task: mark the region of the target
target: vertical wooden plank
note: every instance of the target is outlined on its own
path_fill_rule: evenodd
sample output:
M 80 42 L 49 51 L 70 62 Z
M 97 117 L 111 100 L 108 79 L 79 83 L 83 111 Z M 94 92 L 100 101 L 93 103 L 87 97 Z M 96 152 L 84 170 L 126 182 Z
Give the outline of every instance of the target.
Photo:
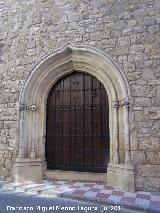
M 68 168 L 70 168 L 70 138 L 71 140 L 70 131 L 71 126 L 70 123 L 70 76 L 66 76 L 64 80 L 64 85 L 63 95 L 64 93 L 63 100 L 63 165 L 65 166 L 63 166 L 65 170 Z
M 95 172 L 98 171 L 99 167 L 101 167 L 101 133 L 101 110 L 99 106 L 100 106 L 101 99 L 100 98 L 100 88 L 99 88 L 101 84 L 100 83 L 94 76 L 93 79 L 93 139 L 94 137 L 93 144 L 93 156 L 94 170 Z
M 76 80 L 73 74 L 71 76 L 71 147 L 70 145 L 71 151 L 71 171 L 72 169 L 74 170 L 76 163 Z
M 84 108 L 85 118 L 85 169 L 89 172 L 92 166 L 92 134 L 92 112 L 91 108 L 92 102 L 91 90 L 92 86 L 92 77 L 90 75 L 86 74 L 85 77 L 85 104 Z
M 51 115 L 50 102 L 51 98 L 50 100 L 50 93 L 49 96 L 47 100 L 47 109 L 46 124 L 47 127 L 46 132 L 46 139 L 45 150 L 46 160 L 48 163 L 48 167 L 50 167 L 50 154 L 48 150 L 49 150 L 50 136 L 50 131 L 51 127 L 50 122 Z
M 105 89 L 103 85 L 101 85 L 101 96 L 102 102 L 101 100 L 102 110 L 102 135 L 101 133 L 102 141 L 102 165 L 104 169 L 104 171 L 106 171 L 107 163 L 107 158 L 109 157 L 108 152 L 109 142 L 107 137 L 105 137 L 109 134 L 108 133 L 106 125 L 106 120 L 108 116 L 107 115 L 107 111 L 106 111 L 108 106 L 105 104 L 107 104 L 106 100 L 107 96 L 106 98 L 106 93 Z
M 55 115 L 56 115 L 54 107 L 55 105 L 55 93 L 53 89 L 52 89 L 49 94 L 47 101 L 47 116 L 46 120 L 47 124 L 46 135 L 46 158 L 48 163 L 48 167 L 52 169 L 54 169 L 55 151 L 54 147 L 55 139 L 55 130 L 54 132 L 55 126 Z
M 50 101 L 51 103 L 49 105 L 51 114 L 50 115 L 50 125 L 51 123 L 50 131 L 49 131 L 51 136 L 49 144 L 49 149 L 50 157 L 51 161 L 50 159 L 51 164 L 50 167 L 53 168 L 54 168 L 55 162 L 55 142 L 56 138 L 55 136 L 56 132 L 53 130 L 55 130 L 56 122 L 55 123 L 56 119 L 56 107 L 55 109 L 56 101 L 55 90 L 54 90 L 52 91 L 51 92 Z
M 76 153 L 75 151 L 76 157 L 76 170 L 83 170 L 84 164 L 84 150 L 83 133 L 83 125 L 84 115 L 83 111 L 81 107 L 84 101 L 83 99 L 84 94 L 83 87 L 83 73 L 77 72 L 76 75 Z
M 57 83 L 55 90 L 56 96 L 56 129 L 55 127 L 56 132 L 55 137 L 56 137 L 55 144 L 55 157 L 56 161 L 55 162 L 57 170 L 60 166 L 62 162 L 62 149 L 61 151 L 63 135 L 62 118 L 63 118 L 62 113 L 62 103 L 63 99 L 62 88 L 62 84 L 63 84 L 61 80 L 58 85 Z
M 76 144 L 76 148 L 75 152 L 76 156 L 76 161 L 75 170 L 79 170 L 80 162 L 80 137 L 79 138 L 80 134 L 79 130 L 80 126 L 79 128 L 80 116 L 79 106 L 80 100 L 80 75 L 78 71 L 76 74 L 75 72 L 76 76 L 76 142 L 75 140 Z

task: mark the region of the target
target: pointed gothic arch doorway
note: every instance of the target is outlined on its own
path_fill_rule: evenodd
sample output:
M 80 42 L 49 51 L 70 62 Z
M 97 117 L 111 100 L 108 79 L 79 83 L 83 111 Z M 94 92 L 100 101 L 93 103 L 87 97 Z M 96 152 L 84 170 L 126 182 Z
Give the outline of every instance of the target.
M 101 173 L 106 173 L 109 160 L 109 109 L 107 93 L 101 82 L 95 77 L 87 73 L 74 71 L 70 74 L 60 79 L 52 88 L 49 93 L 47 101 L 46 135 L 46 147 L 45 145 L 46 154 L 47 168 L 52 170 L 75 171 Z
M 47 55 L 36 64 L 31 70 L 25 81 L 20 95 L 19 104 L 20 106 L 19 121 L 20 132 L 19 137 L 18 154 L 14 166 L 13 174 L 16 182 L 42 181 L 45 174 L 45 146 L 46 124 L 46 105 L 49 92 L 55 83 L 64 76 L 73 72 L 73 70 L 80 70 L 96 77 L 104 86 L 108 94 L 109 112 L 110 151 L 110 157 L 106 175 L 107 179 L 107 183 L 116 187 L 130 191 L 135 191 L 134 180 L 134 166 L 131 162 L 130 150 L 129 123 L 129 108 L 128 99 L 130 98 L 129 85 L 124 73 L 113 61 L 107 54 L 96 48 L 82 45 L 74 46 L 68 44 Z

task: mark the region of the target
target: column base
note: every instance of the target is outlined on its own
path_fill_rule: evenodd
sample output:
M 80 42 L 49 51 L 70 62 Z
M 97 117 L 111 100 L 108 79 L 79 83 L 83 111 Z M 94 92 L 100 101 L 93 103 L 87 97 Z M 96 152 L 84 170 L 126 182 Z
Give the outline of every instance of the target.
M 112 164 L 110 163 L 107 168 L 107 184 L 123 190 L 131 192 L 135 192 L 134 174 L 134 165 L 128 164 Z
M 18 183 L 35 182 L 39 182 L 43 180 L 43 173 L 44 162 L 40 159 L 35 159 L 23 158 L 25 159 L 18 158 L 15 163 L 14 166 L 14 181 Z

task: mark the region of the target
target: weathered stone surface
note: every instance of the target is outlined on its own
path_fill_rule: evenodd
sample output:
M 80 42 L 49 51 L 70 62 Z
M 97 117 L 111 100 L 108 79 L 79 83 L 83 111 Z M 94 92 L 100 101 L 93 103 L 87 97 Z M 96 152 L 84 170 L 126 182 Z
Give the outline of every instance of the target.
M 145 182 L 144 183 L 144 190 L 147 191 L 159 191 L 160 189 L 160 178 L 151 177 L 147 177 Z
M 156 165 L 142 164 L 143 165 L 138 164 L 136 167 L 137 174 L 138 176 L 147 177 L 151 177 L 160 178 L 160 165 Z
M 159 142 L 159 138 L 154 136 L 150 137 L 148 136 L 149 137 L 145 137 L 139 138 L 139 149 L 144 150 L 156 151 L 158 152 L 160 151 Z
M 142 74 L 142 72 L 141 71 L 138 71 L 134 72 L 129 72 L 128 75 L 128 80 L 131 81 L 135 81 L 141 78 Z
M 118 46 L 122 47 L 120 46 L 126 46 L 130 45 L 130 38 L 126 36 L 122 37 L 119 37 L 118 40 Z
M 3 167 L 0 167 L 0 173 L 2 177 L 7 177 L 9 174 L 8 169 Z
M 145 45 L 132 45 L 130 48 L 130 52 L 131 54 L 135 54 L 144 52 L 145 48 Z
M 144 87 L 146 86 L 140 85 L 132 85 L 132 95 L 136 97 L 141 96 L 139 97 L 144 97 L 146 88 Z
M 144 184 L 146 180 L 146 178 L 145 177 L 137 176 L 136 175 L 135 182 L 135 183 L 137 191 L 145 190 L 144 189 Z
M 155 79 L 154 75 L 154 71 L 151 69 L 142 69 L 142 79 L 146 81 L 149 80 Z
M 146 89 L 145 92 L 145 96 L 147 97 L 151 97 L 149 98 L 154 97 L 155 97 L 156 93 L 156 88 L 153 86 L 149 85 Z
M 17 148 L 19 141 L 19 108 L 18 108 L 20 92 L 24 84 L 26 78 L 32 66 L 36 63 L 46 54 L 51 52 L 56 48 L 69 42 L 82 45 L 90 45 L 102 50 L 107 53 L 122 70 L 125 74 L 128 81 L 131 94 L 131 105 L 129 113 L 130 123 L 130 145 L 133 164 L 138 165 L 135 175 L 136 185 L 137 189 L 144 190 L 158 190 L 160 177 L 158 176 L 160 161 L 159 157 L 160 151 L 160 72 L 160 35 L 160 6 L 159 1 L 134 1 L 131 3 L 128 1 L 114 1 L 110 0 L 106 1 L 101 0 L 83 1 L 64 0 L 60 1 L 35 0 L 25 1 L 6 0 L 0 3 L 0 12 L 1 16 L 0 21 L 0 176 L 9 177 L 11 173 L 13 161 L 17 155 Z M 152 172 L 152 178 L 149 177 Z
M 4 166 L 5 162 L 5 159 L 4 158 L 0 158 L 0 166 Z M 1 155 L 1 157 L 2 157 L 2 156 Z
M 151 103 L 151 99 L 150 98 L 142 97 L 144 98 L 138 97 L 136 98 L 135 99 L 135 106 L 151 106 L 152 104 Z
M 155 26 L 150 26 L 149 29 L 150 34 L 151 33 L 155 33 L 159 31 L 159 25 L 153 25 Z
M 5 167 L 9 169 L 12 167 L 12 162 L 10 158 L 6 158 L 5 163 Z
M 137 123 L 133 124 L 132 124 L 130 128 L 130 139 L 131 137 L 130 142 L 130 146 L 131 150 L 137 150 L 138 144 L 138 137 L 137 139 L 138 132 L 138 128 Z
M 138 125 L 140 125 L 140 127 L 144 128 L 148 127 L 152 127 L 152 125 L 153 125 L 151 121 L 144 121 L 146 122 L 142 122 Z
M 145 152 L 145 154 L 146 158 L 145 163 L 150 164 L 159 164 L 160 160 L 160 150 L 158 153 L 156 149 L 156 151 L 154 151 L 149 150 Z
M 128 21 L 128 26 L 131 27 L 136 26 L 137 22 L 137 20 L 136 19 L 132 19 Z
M 144 112 L 145 116 L 149 118 L 150 119 L 154 120 L 159 119 L 160 115 L 160 111 L 158 107 L 145 107 Z
M 154 25 L 156 21 L 154 17 L 151 17 L 147 16 L 143 18 L 142 24 L 147 25 Z
M 135 164 L 145 163 L 145 155 L 144 151 L 141 151 L 137 150 L 135 151 L 131 151 L 131 159 L 133 163 L 134 161 L 134 165 Z

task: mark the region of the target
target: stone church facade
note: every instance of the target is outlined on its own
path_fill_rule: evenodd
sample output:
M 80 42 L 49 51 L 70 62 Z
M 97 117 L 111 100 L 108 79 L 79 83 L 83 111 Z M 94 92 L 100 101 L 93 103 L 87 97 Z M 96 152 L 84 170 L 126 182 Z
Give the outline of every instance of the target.
M 104 181 L 113 186 L 130 191 L 140 190 L 151 191 L 160 191 L 160 65 L 160 4 L 158 0 L 136 0 L 132 1 L 126 0 L 61 0 L 30 0 L 26 1 L 8 0 L 0 0 L 0 7 L 0 177 L 6 180 L 19 182 L 40 181 L 50 172 L 52 178 L 58 177 L 56 171 L 48 170 L 46 156 L 46 119 L 47 115 L 46 106 L 49 93 L 58 81 L 76 71 L 94 76 L 104 87 L 108 96 L 108 102 L 109 116 L 106 120 L 109 130 L 109 162 L 106 166 L 108 171 L 99 174 L 79 172 L 81 174 L 76 178 L 81 180 L 82 176 L 86 179 Z M 74 179 L 76 172 L 71 172 L 69 177 L 65 171 L 59 171 L 58 178 L 65 178 Z

